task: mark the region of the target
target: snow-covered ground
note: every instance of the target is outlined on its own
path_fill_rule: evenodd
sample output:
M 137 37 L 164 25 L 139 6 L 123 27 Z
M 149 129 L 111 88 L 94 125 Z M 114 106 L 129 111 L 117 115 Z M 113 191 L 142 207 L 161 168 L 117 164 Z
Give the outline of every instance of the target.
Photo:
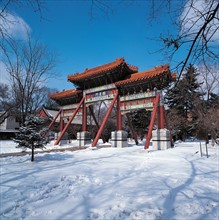
M 103 148 L 96 150 L 89 149 L 71 152 L 42 153 L 35 156 L 35 162 L 30 162 L 30 156 L 0 158 L 1 170 L 0 220 L 26 219 L 30 220 L 34 219 L 41 220 L 54 219 L 58 220 L 63 219 L 75 220 L 82 219 L 144 219 L 183 219 L 187 220 L 196 219 L 219 219 L 219 161 L 218 147 L 209 147 L 209 157 L 200 157 L 199 144 L 195 143 L 179 143 L 176 147 L 163 151 L 157 151 L 145 152 L 142 145 L 119 149 L 115 148 Z
M 0 154 L 11 153 L 26 151 L 32 151 L 29 149 L 17 148 L 17 145 L 19 145 L 12 140 L 1 140 L 0 143 Z M 78 142 L 77 140 L 73 140 L 71 143 L 60 146 L 58 145 L 54 145 L 54 141 L 51 141 L 53 142 L 47 144 L 44 149 L 39 149 L 41 148 L 36 149 L 36 151 L 43 152 L 44 150 L 55 149 L 69 148 L 78 146 Z

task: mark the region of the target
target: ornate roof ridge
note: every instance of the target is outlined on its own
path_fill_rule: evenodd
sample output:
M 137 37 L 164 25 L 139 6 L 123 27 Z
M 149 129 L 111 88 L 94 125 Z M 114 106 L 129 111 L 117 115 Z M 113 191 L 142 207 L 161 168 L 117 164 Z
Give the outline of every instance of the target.
M 134 66 L 132 66 L 126 63 L 124 57 L 120 58 L 118 58 L 114 61 L 109 63 L 98 66 L 90 69 L 86 68 L 84 72 L 80 73 L 72 74 L 68 75 L 68 79 L 69 81 L 74 80 L 78 80 L 85 77 L 89 76 L 90 77 L 96 75 L 97 75 L 104 72 L 109 71 L 119 66 L 124 63 L 125 63 L 132 72 L 134 72 L 138 71 L 138 67 Z
M 134 72 L 138 72 L 138 67 L 133 65 L 128 64 L 126 63 L 127 66 Z
M 63 91 L 50 94 L 50 98 L 56 100 L 58 100 L 62 98 L 65 98 L 73 96 L 79 93 L 82 93 L 82 91 L 76 88 L 72 89 L 66 90 L 63 90 Z
M 169 69 L 169 64 L 164 64 L 166 65 L 155 66 L 154 68 L 147 70 L 142 71 L 137 73 L 135 73 L 135 77 L 138 73 L 139 75 L 146 74 L 150 74 L 148 75 L 155 73 L 153 74 L 169 71 L 167 72 L 171 71 Z
M 167 73 L 171 75 L 171 73 L 169 69 L 169 64 L 164 64 L 166 65 L 155 66 L 153 69 L 147 70 L 140 72 L 135 73 L 130 75 L 127 79 L 116 82 L 115 85 L 118 86 L 131 83 L 132 82 L 143 80 L 150 79 L 148 78 L 153 78 L 166 72 Z

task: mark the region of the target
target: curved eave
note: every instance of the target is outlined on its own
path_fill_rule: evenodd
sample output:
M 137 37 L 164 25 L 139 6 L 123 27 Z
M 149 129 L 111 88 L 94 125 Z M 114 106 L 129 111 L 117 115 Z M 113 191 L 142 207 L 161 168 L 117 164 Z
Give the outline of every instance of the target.
M 139 83 L 141 83 L 145 82 L 150 81 L 153 79 L 167 76 L 169 81 L 173 81 L 174 80 L 174 76 L 171 73 L 169 69 L 169 65 L 166 64 L 166 65 L 158 67 L 155 67 L 154 69 L 141 72 L 130 75 L 127 79 L 116 82 L 115 85 L 118 87 L 122 87 Z
M 91 69 L 87 69 L 82 73 L 78 74 L 68 75 L 68 81 L 70 81 L 73 83 L 77 84 L 77 82 L 87 79 L 100 76 L 101 77 L 106 73 L 110 72 L 114 70 L 123 65 L 125 66 L 129 73 L 134 73 L 138 71 L 138 67 L 129 65 L 125 62 L 124 58 L 117 58 L 116 61 L 100 66 Z
M 80 94 L 80 92 L 82 96 L 82 91 L 77 89 L 72 89 L 70 90 L 65 90 L 61 92 L 57 92 L 52 94 L 50 94 L 50 98 L 56 101 L 62 100 L 63 99 L 67 99 L 71 98 L 72 99 L 77 98 Z

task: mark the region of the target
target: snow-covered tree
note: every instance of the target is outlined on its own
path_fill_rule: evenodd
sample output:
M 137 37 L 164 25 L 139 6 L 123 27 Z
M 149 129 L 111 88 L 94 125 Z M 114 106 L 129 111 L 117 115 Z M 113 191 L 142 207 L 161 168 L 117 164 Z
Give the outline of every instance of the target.
M 43 122 L 44 124 L 44 119 L 41 118 L 36 116 L 28 116 L 25 121 L 24 126 L 20 127 L 19 132 L 13 140 L 18 144 L 17 148 L 18 147 L 31 149 L 32 152 L 31 161 L 34 161 L 34 152 L 35 148 L 43 148 L 46 143 L 46 139 L 42 136 L 43 132 L 45 132 L 45 129 L 42 128 Z
M 197 79 L 198 74 L 196 69 L 191 64 L 187 69 L 187 70 L 178 84 L 169 90 L 166 95 L 166 104 L 168 105 L 169 109 L 168 113 L 170 124 L 173 130 L 173 135 L 185 139 L 186 137 L 195 135 L 195 131 L 197 127 L 198 119 L 197 110 L 200 106 L 200 101 L 203 95 L 200 91 L 200 84 Z
M 214 144 L 214 142 L 217 142 L 219 135 L 219 96 L 215 94 L 211 93 L 208 100 L 200 100 L 199 107 L 197 108 L 198 124 L 196 132 L 197 132 L 197 137 L 202 139 L 206 139 L 206 140 L 210 138 L 212 139 L 212 144 Z

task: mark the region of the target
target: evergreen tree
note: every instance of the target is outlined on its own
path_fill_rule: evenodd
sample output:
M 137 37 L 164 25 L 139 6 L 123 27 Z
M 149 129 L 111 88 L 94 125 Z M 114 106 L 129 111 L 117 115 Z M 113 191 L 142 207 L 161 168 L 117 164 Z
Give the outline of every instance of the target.
M 32 152 L 31 161 L 34 161 L 34 152 L 35 148 L 43 148 L 46 143 L 47 143 L 46 140 L 41 134 L 43 134 L 44 131 L 45 133 L 45 129 L 42 129 L 42 126 L 44 122 L 44 119 L 41 118 L 36 116 L 28 116 L 25 121 L 24 126 L 20 127 L 19 132 L 13 140 L 18 144 L 17 148 L 18 147 L 31 149 Z
M 207 99 L 207 104 L 208 108 L 219 108 L 219 95 L 218 95 L 214 93 L 210 93 L 210 97 L 208 101 Z
M 217 94 L 211 93 L 210 92 L 210 96 L 208 100 L 202 102 L 201 104 L 202 104 L 197 112 L 199 113 L 199 125 L 197 131 L 198 137 L 202 138 L 206 138 L 206 140 L 210 138 L 212 140 L 212 144 L 214 144 L 214 142 L 218 143 L 219 139 L 219 97 Z
M 173 130 L 173 134 L 183 139 L 189 136 L 194 136 L 197 125 L 197 116 L 196 109 L 198 105 L 203 94 L 199 92 L 200 84 L 197 80 L 197 71 L 194 66 L 190 64 L 182 78 L 177 85 L 169 90 L 166 95 L 166 103 L 169 108 L 168 114 L 170 123 Z
M 135 131 L 136 131 L 138 136 L 143 140 L 144 137 L 147 132 L 147 127 L 149 126 L 150 120 L 150 113 L 144 109 L 139 109 L 139 110 L 131 112 L 129 115 L 130 115 L 130 119 L 133 127 Z

